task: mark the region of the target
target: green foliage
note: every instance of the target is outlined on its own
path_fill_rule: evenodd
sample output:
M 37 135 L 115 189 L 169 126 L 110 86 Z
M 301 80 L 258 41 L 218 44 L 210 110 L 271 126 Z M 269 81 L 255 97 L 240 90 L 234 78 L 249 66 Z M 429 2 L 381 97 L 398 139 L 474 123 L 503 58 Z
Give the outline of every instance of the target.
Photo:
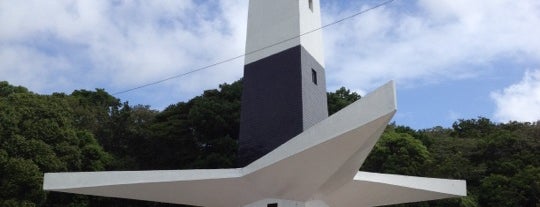
M 333 114 L 352 103 L 360 99 L 361 97 L 360 95 L 355 92 L 352 92 L 344 87 L 340 88 L 334 92 L 328 92 L 327 94 L 327 98 L 329 115 Z
M 237 142 L 239 129 L 240 109 L 241 87 L 241 80 L 231 84 L 221 84 L 219 90 L 211 90 L 205 91 L 203 95 L 194 98 L 186 103 L 180 103 L 170 106 L 158 115 L 155 120 L 150 126 L 152 130 L 154 138 L 149 140 L 149 146 L 156 146 L 153 150 L 159 151 L 160 161 L 144 168 L 160 168 L 171 169 L 194 168 L 223 168 L 234 167 L 236 156 Z M 149 160 L 153 158 L 144 158 L 144 160 Z
M 200 168 L 223 168 L 234 167 L 236 156 L 235 156 L 237 147 L 236 142 L 238 138 L 240 118 L 240 110 L 241 82 L 236 82 L 230 85 L 226 84 L 220 85 L 220 90 L 213 90 L 205 91 L 202 96 L 196 97 L 189 102 L 191 106 L 187 118 L 191 120 L 192 129 L 192 133 L 201 148 L 201 155 L 199 158 L 202 162 L 195 167 Z M 224 162 L 215 162 L 220 159 Z
M 456 122 L 452 125 L 453 130 L 453 135 L 458 137 L 467 138 L 477 138 L 484 137 L 490 134 L 495 125 L 489 119 L 482 117 L 477 118 L 479 119 L 473 119 L 465 120 L 461 119 Z
M 38 166 L 31 160 L 20 158 L 8 158 L 0 167 L 0 171 L 2 174 L 0 184 L 0 200 L 4 201 L 3 205 L 23 204 L 26 206 L 31 206 L 31 204 L 38 205 L 44 202 L 45 198 L 45 193 L 40 190 L 42 181 L 42 174 L 40 171 Z
M 492 175 L 482 180 L 481 190 L 485 190 L 480 195 L 480 200 L 483 205 L 490 206 L 519 206 L 519 200 L 523 199 L 515 189 L 512 189 L 512 184 L 510 179 L 504 176 L 500 175 Z
M 44 205 L 46 201 L 46 193 L 41 190 L 43 172 L 76 171 L 88 171 L 103 170 L 108 161 L 108 154 L 104 151 L 92 134 L 76 127 L 74 123 L 74 109 L 70 103 L 70 97 L 55 95 L 50 96 L 33 94 L 21 87 L 14 87 L 2 81 L 0 85 L 2 95 L 0 99 L 0 153 L 0 170 L 1 174 L 0 181 L 0 198 L 2 206 L 27 206 Z
M 540 163 L 540 128 L 539 124 L 513 122 L 497 124 L 486 118 L 481 117 L 477 119 L 465 120 L 457 120 L 451 129 L 440 127 L 422 130 L 413 130 L 407 127 L 391 125 L 389 127 L 365 163 L 363 169 L 372 167 L 374 162 L 386 163 L 388 159 L 381 159 L 392 155 L 388 152 L 376 154 L 382 144 L 387 143 L 386 139 L 387 134 L 405 133 L 418 140 L 422 141 L 429 151 L 433 161 L 423 168 L 424 172 L 418 173 L 432 177 L 450 178 L 467 180 L 469 196 L 460 198 L 401 205 L 397 206 L 518 206 L 537 207 L 540 203 L 539 179 L 540 174 L 538 170 Z M 379 167 L 382 171 L 386 171 L 383 167 Z
M 362 170 L 395 174 L 416 175 L 423 175 L 427 166 L 431 163 L 432 158 L 426 147 L 418 140 L 409 134 L 405 133 L 399 133 L 393 130 L 390 130 L 385 132 L 373 149 L 369 157 L 362 167 Z
M 6 97 L 12 94 L 19 93 L 29 93 L 27 89 L 21 86 L 13 86 L 8 83 L 9 82 L 4 81 L 0 81 L 0 97 Z
M 193 137 L 190 122 L 187 117 L 188 111 L 188 105 L 184 103 L 179 103 L 168 107 L 162 112 L 155 117 L 155 121 L 150 125 L 151 137 L 146 138 L 144 141 L 146 144 L 147 148 L 142 150 L 139 159 L 145 164 L 141 167 L 144 169 L 180 169 L 191 168 L 193 163 L 199 155 L 199 149 L 196 141 Z
M 540 202 L 540 168 L 531 166 L 527 166 L 525 169 L 521 170 L 513 176 L 506 176 L 498 174 L 492 174 L 482 180 L 480 188 L 481 192 L 479 198 L 480 203 L 484 206 L 529 206 L 534 207 Z

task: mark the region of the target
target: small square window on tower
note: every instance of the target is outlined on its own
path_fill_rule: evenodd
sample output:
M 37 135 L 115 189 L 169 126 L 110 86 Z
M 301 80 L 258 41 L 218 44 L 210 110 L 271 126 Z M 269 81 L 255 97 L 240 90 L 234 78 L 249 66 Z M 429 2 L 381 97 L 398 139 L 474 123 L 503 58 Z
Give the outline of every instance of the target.
M 313 69 L 311 70 L 312 74 L 312 81 L 316 86 L 317 84 L 317 72 Z
M 313 10 L 313 0 L 308 0 L 309 2 L 309 7 L 312 12 Z

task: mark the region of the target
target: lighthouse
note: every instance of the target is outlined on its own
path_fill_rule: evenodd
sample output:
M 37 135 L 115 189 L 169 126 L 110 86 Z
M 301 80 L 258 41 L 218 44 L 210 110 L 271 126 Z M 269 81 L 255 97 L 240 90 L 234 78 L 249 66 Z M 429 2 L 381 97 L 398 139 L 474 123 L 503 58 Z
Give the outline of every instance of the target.
M 300 133 L 328 117 L 323 47 L 322 41 L 320 4 L 319 0 L 250 0 L 249 5 L 245 61 L 241 110 L 240 133 L 238 157 L 240 168 L 261 157 Z
M 391 81 L 329 117 L 327 110 L 324 62 L 320 28 L 320 0 L 250 0 L 248 20 L 239 145 L 239 167 L 230 169 L 171 170 L 140 171 L 45 173 L 43 189 L 49 191 L 151 201 L 207 207 L 343 207 L 378 206 L 466 196 L 466 182 L 462 180 L 439 179 L 365 172 L 358 171 L 397 110 L 395 83 Z

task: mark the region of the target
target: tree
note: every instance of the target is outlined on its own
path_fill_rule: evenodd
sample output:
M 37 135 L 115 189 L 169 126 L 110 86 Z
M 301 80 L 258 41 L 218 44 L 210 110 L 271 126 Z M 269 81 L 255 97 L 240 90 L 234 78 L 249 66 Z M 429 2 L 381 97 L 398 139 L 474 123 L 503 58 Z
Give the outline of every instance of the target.
M 158 162 L 153 162 L 153 169 L 215 168 L 223 168 L 234 167 L 235 163 L 240 116 L 241 80 L 231 84 L 223 84 L 217 89 L 205 91 L 202 95 L 194 98 L 187 102 L 182 102 L 169 106 L 162 112 L 158 114 L 153 122 L 150 126 L 152 133 L 152 137 L 148 140 L 154 148 L 148 148 L 158 152 L 160 159 Z M 143 158 L 147 160 L 151 158 Z
M 425 146 L 418 140 L 406 133 L 398 133 L 392 130 L 384 133 L 371 152 L 361 169 L 367 171 L 388 173 L 420 176 L 426 173 L 425 168 L 431 163 L 432 159 L 431 155 Z
M 29 93 L 29 91 L 25 88 L 21 86 L 14 86 L 10 85 L 7 81 L 0 81 L 0 97 L 6 97 L 9 95 L 16 93 Z
M 468 119 L 470 120 L 459 119 L 458 121 L 453 123 L 452 127 L 454 131 L 454 136 L 465 138 L 477 138 L 487 136 L 492 130 L 495 126 L 495 124 L 488 119 L 483 117 L 479 117 L 478 119 Z
M 327 98 L 329 115 L 333 114 L 352 103 L 360 99 L 361 97 L 360 95 L 355 92 L 352 92 L 344 87 L 340 88 L 334 92 L 328 92 L 327 94 Z
M 78 171 L 90 171 L 103 170 L 108 162 L 108 155 L 100 146 L 94 136 L 87 131 L 77 129 L 74 125 L 74 114 L 68 98 L 60 94 L 50 95 L 39 95 L 28 92 L 24 87 L 14 87 L 2 82 L 0 87 L 3 94 L 0 98 L 0 152 L 0 173 L 0 197 L 4 206 L 24 206 L 45 205 L 46 195 L 41 188 L 43 172 Z
M 151 134 L 145 141 L 147 147 L 142 152 L 141 150 L 139 160 L 141 161 L 142 169 L 184 169 L 193 167 L 193 162 L 195 162 L 200 153 L 198 145 L 192 134 L 193 130 L 188 115 L 190 106 L 186 103 L 181 102 L 170 106 L 155 116 L 155 120 L 149 126 Z
M 40 189 L 42 181 L 42 174 L 40 171 L 38 166 L 31 160 L 20 158 L 6 158 L 7 153 L 0 151 L 0 156 L 4 157 L 3 163 L 0 167 L 1 176 L 0 185 L 0 206 L 32 206 L 41 205 L 45 200 L 45 193 Z
M 234 167 L 236 162 L 237 141 L 239 136 L 240 114 L 241 80 L 231 84 L 223 84 L 219 86 L 219 90 L 211 90 L 205 91 L 203 95 L 190 100 L 192 106 L 189 111 L 188 117 L 191 121 L 193 132 L 193 137 L 197 140 L 201 150 L 201 154 L 197 163 L 197 168 L 227 168 Z

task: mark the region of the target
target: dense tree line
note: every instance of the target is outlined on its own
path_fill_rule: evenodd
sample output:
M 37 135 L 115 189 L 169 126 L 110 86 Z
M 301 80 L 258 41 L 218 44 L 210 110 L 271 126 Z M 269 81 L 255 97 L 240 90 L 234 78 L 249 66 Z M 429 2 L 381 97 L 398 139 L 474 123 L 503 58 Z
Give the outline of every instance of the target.
M 173 205 L 47 192 L 41 191 L 44 172 L 62 172 L 120 170 L 140 170 L 210 168 L 227 168 L 235 166 L 240 112 L 241 80 L 231 84 L 221 84 L 218 89 L 210 90 L 188 101 L 172 105 L 161 111 L 152 110 L 149 106 L 132 106 L 112 96 L 100 88 L 94 91 L 78 90 L 69 94 L 57 93 L 50 95 L 35 94 L 22 87 L 0 81 L 0 206 L 177 206 Z M 469 195 L 463 198 L 399 205 L 404 206 L 521 206 L 540 207 L 540 125 L 536 123 L 495 123 L 485 118 L 457 120 L 451 128 L 436 127 L 422 130 L 415 130 L 405 126 L 389 125 L 361 169 L 366 171 L 467 180 Z M 327 94 L 330 115 L 360 98 L 358 94 L 343 88 Z

